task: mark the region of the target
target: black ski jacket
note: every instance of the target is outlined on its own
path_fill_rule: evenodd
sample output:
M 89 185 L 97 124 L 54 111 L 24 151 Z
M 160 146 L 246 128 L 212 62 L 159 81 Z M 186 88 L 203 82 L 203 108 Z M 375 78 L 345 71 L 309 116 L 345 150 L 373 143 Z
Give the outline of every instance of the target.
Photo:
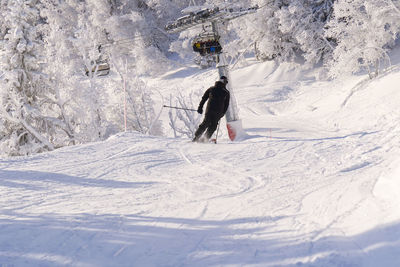
M 203 109 L 204 104 L 208 100 L 205 116 L 210 116 L 215 117 L 219 119 L 224 116 L 228 108 L 230 99 L 230 94 L 223 83 L 221 81 L 217 81 L 214 86 L 206 90 L 199 105 L 199 109 Z

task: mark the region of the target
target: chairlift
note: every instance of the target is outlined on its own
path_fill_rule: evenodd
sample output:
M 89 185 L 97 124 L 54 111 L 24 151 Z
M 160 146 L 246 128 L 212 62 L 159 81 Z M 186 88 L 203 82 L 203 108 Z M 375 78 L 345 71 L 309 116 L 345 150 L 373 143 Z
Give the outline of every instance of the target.
M 91 62 L 90 66 L 92 66 L 92 68 L 91 72 L 97 76 L 105 76 L 109 74 L 110 70 L 110 66 L 108 62 L 108 59 L 104 54 L 102 45 L 101 44 L 97 47 L 99 54 L 100 52 L 100 57 L 95 61 L 91 61 Z M 88 77 L 89 75 L 89 71 L 86 65 L 85 68 L 85 72 Z
M 192 22 L 193 15 L 192 13 L 181 17 L 176 20 L 176 25 L 178 26 L 182 26 L 183 24 L 187 24 Z
M 193 40 L 192 45 L 194 52 L 198 52 L 201 56 L 210 55 L 216 55 L 222 52 L 222 48 L 219 42 L 220 37 L 213 33 L 209 32 L 204 32 L 196 36 Z
M 173 22 L 168 22 L 164 29 L 167 31 L 172 31 L 175 29 L 189 26 L 194 25 L 205 22 L 212 17 L 215 17 L 220 10 L 219 7 L 206 6 L 202 7 L 197 6 L 195 7 L 190 7 L 183 10 L 182 9 L 182 13 L 185 15 L 181 17 L 180 17 Z
M 108 62 L 108 60 L 97 60 L 95 64 L 92 63 L 91 65 L 93 65 L 91 72 L 97 76 L 105 76 L 109 74 L 110 70 L 110 66 Z M 85 72 L 88 77 L 89 75 L 89 71 L 86 66 L 85 68 Z

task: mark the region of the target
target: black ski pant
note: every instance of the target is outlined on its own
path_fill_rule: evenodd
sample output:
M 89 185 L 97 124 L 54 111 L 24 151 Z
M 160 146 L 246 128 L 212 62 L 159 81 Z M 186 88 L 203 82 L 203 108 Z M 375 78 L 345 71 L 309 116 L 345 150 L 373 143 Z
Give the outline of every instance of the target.
M 206 136 L 209 140 L 215 131 L 218 125 L 219 120 L 222 117 L 212 113 L 209 114 L 206 114 L 206 115 L 203 121 L 199 126 L 196 132 L 195 131 L 195 136 L 193 140 L 195 141 L 199 140 L 199 139 L 206 130 Z

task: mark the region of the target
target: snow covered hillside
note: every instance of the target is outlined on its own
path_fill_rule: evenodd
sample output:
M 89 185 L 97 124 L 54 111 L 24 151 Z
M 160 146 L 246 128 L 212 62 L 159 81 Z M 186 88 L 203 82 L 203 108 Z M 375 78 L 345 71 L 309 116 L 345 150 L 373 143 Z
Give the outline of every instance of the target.
M 217 144 L 198 144 L 182 138 L 148 136 L 135 133 L 121 133 L 101 142 L 64 148 L 48 153 L 33 156 L 0 160 L 0 266 L 371 266 L 400 266 L 400 118 L 400 69 L 396 67 L 374 80 L 361 76 L 330 82 L 319 81 L 313 72 L 301 73 L 287 64 L 276 66 L 272 63 L 254 63 L 235 70 L 231 74 L 246 137 L 238 142 L 230 142 L 223 127 Z M 217 71 L 186 68 L 165 75 L 148 83 L 159 88 L 164 97 L 179 90 L 204 90 L 215 82 Z M 160 117 L 168 132 L 168 110 L 163 110 Z

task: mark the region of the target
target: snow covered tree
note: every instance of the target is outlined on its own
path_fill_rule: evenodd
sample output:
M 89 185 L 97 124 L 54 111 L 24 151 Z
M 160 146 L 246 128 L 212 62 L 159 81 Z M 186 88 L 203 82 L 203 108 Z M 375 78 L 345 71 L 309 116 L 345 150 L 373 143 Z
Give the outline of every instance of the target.
M 152 117 L 153 104 L 143 86 L 136 86 L 138 72 L 149 66 L 146 61 L 146 57 L 142 56 L 143 64 L 136 59 L 144 52 L 136 41 L 143 39 L 138 36 L 145 22 L 142 16 L 131 9 L 138 6 L 134 5 L 129 9 L 119 1 L 87 1 L 83 3 L 72 0 L 54 4 L 51 0 L 47 2 L 47 9 L 42 12 L 47 20 L 46 44 L 48 59 L 46 72 L 50 75 L 54 92 L 54 101 L 65 123 L 68 134 L 74 142 L 80 143 L 103 139 L 114 133 L 123 130 L 123 110 L 120 106 L 123 102 L 123 82 L 127 84 L 130 103 L 135 102 L 135 107 L 140 112 L 132 112 L 136 118 L 129 120 L 129 129 L 147 132 L 147 122 L 136 123 L 146 116 Z M 108 76 L 101 77 L 97 75 L 100 64 L 107 64 L 111 69 Z M 129 64 L 129 75 L 125 75 L 125 63 Z M 137 102 L 137 98 L 143 102 Z M 62 70 L 58 67 L 62 65 Z
M 78 102 L 80 107 L 85 115 L 85 119 L 80 119 L 80 128 L 79 130 L 82 140 L 87 141 L 101 140 L 105 138 L 107 129 L 111 123 L 106 118 L 106 108 L 109 97 L 109 92 L 103 81 L 100 81 L 97 75 L 98 69 L 101 64 L 109 65 L 108 58 L 103 49 L 104 44 L 108 42 L 107 32 L 104 25 L 111 15 L 111 7 L 107 0 L 94 1 L 90 0 L 86 0 L 84 4 L 75 5 L 78 11 L 78 18 L 73 41 L 74 49 L 82 60 L 81 62 L 85 69 L 88 79 L 82 82 L 82 86 L 79 88 L 74 87 Z
M 2 40 L 7 31 L 7 29 L 5 21 L 6 16 L 0 16 L 0 40 Z M 6 14 L 7 12 L 7 4 L 8 0 L 0 0 L 0 14 Z
M 50 141 L 50 135 L 55 123 L 52 117 L 47 116 L 43 110 L 47 100 L 46 93 L 46 76 L 41 72 L 40 59 L 42 44 L 42 39 L 38 30 L 41 20 L 39 13 L 38 1 L 34 0 L 25 1 L 21 0 L 14 0 L 16 1 L 2 2 L 2 9 L 6 8 L 7 15 L 3 19 L 2 32 L 5 33 L 0 45 L 0 68 L 4 72 L 0 82 L 0 150 L 12 155 L 23 155 L 31 153 L 54 149 L 53 145 Z
M 175 97 L 170 96 L 169 103 L 172 106 L 181 107 L 189 110 L 171 109 L 170 109 L 168 114 L 169 116 L 169 124 L 174 133 L 174 137 L 180 137 L 185 136 L 192 139 L 202 117 L 196 112 L 188 109 L 190 109 L 198 104 L 198 99 L 202 97 L 202 92 L 198 90 L 196 91 L 184 94 L 181 92 L 184 90 L 179 90 Z
M 327 65 L 330 70 L 331 76 L 336 77 L 344 73 L 354 73 L 360 70 L 364 67 L 369 69 L 370 76 L 376 74 L 383 65 L 387 65 L 388 58 L 386 52 L 390 48 L 395 44 L 395 40 L 399 37 L 400 25 L 400 15 L 398 11 L 391 0 L 383 0 L 379 1 L 373 0 L 338 0 L 334 6 L 333 18 L 328 25 L 328 29 L 325 37 L 336 40 L 337 44 L 333 53 L 333 58 Z
M 288 6 L 289 4 L 281 0 L 267 1 L 259 3 L 264 7 L 258 11 L 256 15 L 247 17 L 239 21 L 243 24 L 238 25 L 238 21 L 234 22 L 234 25 L 239 29 L 238 33 L 241 40 L 247 40 L 254 44 L 254 49 L 256 56 L 259 60 L 269 60 L 276 59 L 282 61 L 292 59 L 294 54 L 293 52 L 297 45 L 296 42 L 290 34 L 284 34 L 280 28 L 280 19 L 277 15 L 281 9 Z
M 295 45 L 289 48 L 290 54 L 299 51 L 307 62 L 312 66 L 322 60 L 325 55 L 329 57 L 333 47 L 331 43 L 324 37 L 324 29 L 325 25 L 329 19 L 332 12 L 333 0 L 323 0 L 317 1 L 311 0 L 301 1 L 291 1 L 288 6 L 283 6 L 275 13 L 279 21 L 279 28 L 284 36 L 290 36 L 290 39 L 296 41 L 290 45 Z
M 118 96 L 118 101 L 113 104 L 110 110 L 114 110 L 114 112 L 110 113 L 113 120 L 121 122 L 125 120 L 124 115 L 126 114 L 127 131 L 136 131 L 147 134 L 161 135 L 162 133 L 161 125 L 155 115 L 154 107 L 154 103 L 152 99 L 152 91 L 158 90 L 154 88 L 149 88 L 147 84 L 140 78 L 135 69 L 129 68 L 127 60 L 113 58 L 113 66 L 120 77 L 120 82 L 114 90 L 116 96 Z
M 108 22 L 112 16 L 113 8 L 109 1 L 87 1 L 83 2 L 71 0 L 54 4 L 52 1 L 47 2 L 47 10 L 43 11 L 46 16 L 48 24 L 47 43 L 48 56 L 47 71 L 51 76 L 55 93 L 55 101 L 66 123 L 69 135 L 73 137 L 73 142 L 81 143 L 103 139 L 117 131 L 115 124 L 110 118 L 109 114 L 110 108 L 110 96 L 113 92 L 116 82 L 113 78 L 105 79 L 99 77 L 100 67 L 110 67 L 110 61 L 107 47 L 112 43 L 107 30 Z M 110 72 L 106 68 L 105 73 Z M 62 70 L 58 67 L 62 65 Z
M 96 112 L 98 107 L 93 104 L 97 101 L 96 89 L 92 89 L 96 75 L 90 70 L 97 69 L 96 61 L 90 59 L 89 54 L 90 46 L 82 45 L 85 40 L 79 39 L 81 17 L 85 10 L 83 5 L 77 1 L 68 1 L 56 3 L 53 1 L 43 1 L 44 7 L 42 14 L 46 21 L 44 27 L 45 37 L 46 59 L 45 70 L 48 75 L 50 82 L 49 86 L 52 94 L 51 100 L 53 105 L 50 109 L 59 114 L 59 118 L 63 123 L 61 129 L 63 133 L 55 133 L 54 138 L 58 138 L 59 146 L 90 141 L 99 139 L 102 133 L 101 125 L 99 127 L 100 116 L 96 116 Z M 93 58 L 97 59 L 98 55 L 92 52 Z M 88 45 L 91 43 L 86 40 Z M 85 76 L 86 72 L 89 77 Z
M 104 23 L 108 38 L 113 41 L 107 44 L 105 48 L 109 56 L 111 66 L 118 77 L 112 77 L 114 86 L 110 86 L 113 103 L 108 103 L 110 110 L 114 110 L 118 109 L 119 112 L 112 112 L 110 118 L 114 121 L 123 121 L 124 108 L 123 105 L 126 97 L 128 115 L 127 113 L 128 130 L 135 130 L 147 134 L 154 118 L 154 104 L 151 98 L 151 89 L 143 81 L 140 76 L 154 75 L 164 71 L 168 63 L 161 50 L 156 46 L 151 37 L 151 33 L 154 28 L 154 24 L 148 22 L 143 13 L 149 12 L 149 6 L 140 3 L 141 1 L 129 3 L 129 9 L 125 6 L 108 19 Z M 157 123 L 154 123 L 153 132 L 160 135 L 161 131 Z M 124 87 L 126 91 L 124 95 Z
M 311 65 L 315 64 L 330 55 L 332 49 L 330 44 L 324 35 L 324 28 L 332 12 L 333 0 L 305 1 L 301 0 L 292 1 L 277 0 L 261 2 L 262 8 L 255 15 L 247 17 L 243 21 L 242 25 L 238 25 L 241 39 L 246 40 L 251 39 L 254 45 L 256 56 L 261 60 L 269 60 L 276 59 L 279 61 L 290 61 L 300 55 L 304 57 L 305 61 Z
M 44 72 L 47 74 L 49 82 L 49 91 L 51 95 L 52 106 L 48 109 L 59 114 L 59 119 L 63 122 L 60 126 L 61 133 L 55 133 L 53 138 L 57 140 L 58 146 L 62 146 L 66 145 L 80 143 L 80 139 L 78 130 L 80 117 L 84 114 L 77 102 L 77 95 L 75 89 L 80 87 L 80 78 L 84 71 L 81 60 L 77 54 L 73 42 L 73 38 L 76 27 L 78 15 L 77 9 L 66 2 L 56 3 L 50 0 L 46 1 L 42 0 L 43 6 L 41 13 L 46 22 L 43 26 L 45 50 L 44 55 L 45 61 Z
M 137 77 L 133 84 L 130 85 L 127 91 L 128 97 L 128 106 L 130 110 L 132 110 L 129 114 L 128 118 L 130 121 L 130 127 L 134 130 L 144 133 L 149 133 L 151 127 L 155 116 L 154 107 L 154 103 L 151 97 L 151 90 L 149 90 L 148 85 L 144 81 Z M 154 127 L 152 134 L 160 134 L 160 127 L 156 121 Z

